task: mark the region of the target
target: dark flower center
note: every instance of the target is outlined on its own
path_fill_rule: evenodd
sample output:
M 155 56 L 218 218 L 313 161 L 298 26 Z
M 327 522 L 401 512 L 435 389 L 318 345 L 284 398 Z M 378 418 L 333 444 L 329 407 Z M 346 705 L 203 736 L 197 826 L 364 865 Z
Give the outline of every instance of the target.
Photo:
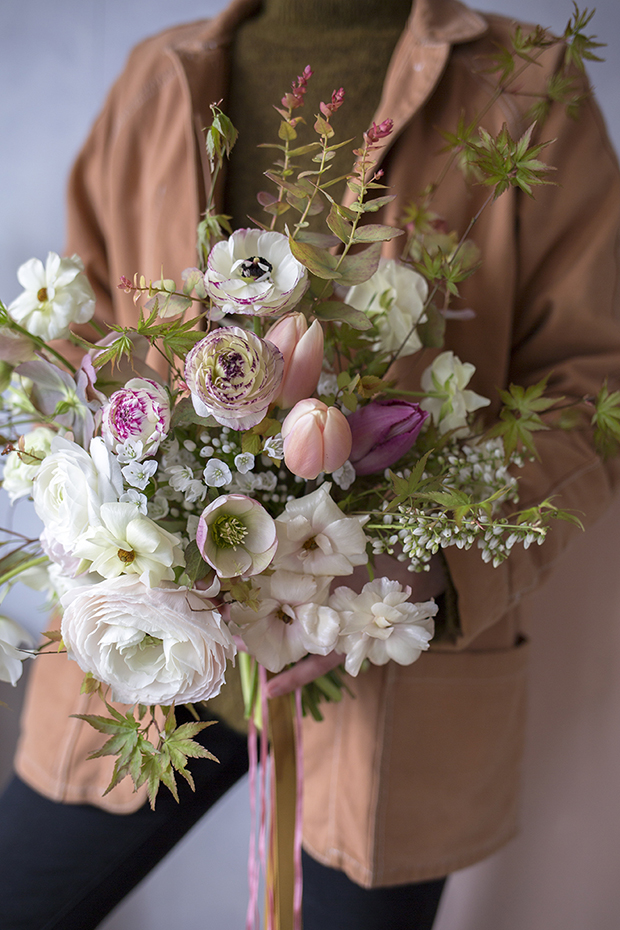
M 125 564 L 131 564 L 135 560 L 136 554 L 133 550 L 128 550 L 118 549 L 117 553 L 119 560 Z
M 46 288 L 42 286 L 37 293 L 37 300 L 42 303 L 46 302 L 48 299 L 48 293 Z
M 230 380 L 237 378 L 243 377 L 244 369 L 244 360 L 240 353 L 233 351 L 221 353 L 218 361 L 225 377 Z
M 241 276 L 245 278 L 250 278 L 258 282 L 268 279 L 270 274 L 273 269 L 273 265 L 265 258 L 258 256 L 252 256 L 240 262 L 239 267 Z

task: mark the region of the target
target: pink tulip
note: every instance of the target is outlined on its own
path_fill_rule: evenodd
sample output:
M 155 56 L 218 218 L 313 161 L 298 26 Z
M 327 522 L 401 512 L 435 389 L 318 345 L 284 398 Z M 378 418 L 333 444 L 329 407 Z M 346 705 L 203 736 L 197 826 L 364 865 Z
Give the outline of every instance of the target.
M 352 433 L 352 449 L 350 459 L 358 475 L 366 475 L 379 472 L 395 463 L 412 447 L 429 415 L 416 403 L 395 399 L 384 399 L 371 402 L 365 406 L 357 409 L 347 420 Z
M 311 396 L 317 385 L 321 373 L 324 347 L 323 329 L 316 319 L 309 328 L 305 317 L 302 313 L 296 312 L 286 316 L 268 330 L 266 340 L 276 345 L 284 357 L 284 373 L 279 395 L 274 402 L 283 409 L 289 409 L 299 401 Z
M 337 407 L 329 406 L 314 398 L 310 398 L 298 402 L 285 419 L 282 428 L 282 435 L 284 442 L 284 462 L 292 473 L 307 480 L 315 479 L 320 472 L 332 473 L 342 466 L 348 459 L 351 449 L 351 431 L 346 418 Z

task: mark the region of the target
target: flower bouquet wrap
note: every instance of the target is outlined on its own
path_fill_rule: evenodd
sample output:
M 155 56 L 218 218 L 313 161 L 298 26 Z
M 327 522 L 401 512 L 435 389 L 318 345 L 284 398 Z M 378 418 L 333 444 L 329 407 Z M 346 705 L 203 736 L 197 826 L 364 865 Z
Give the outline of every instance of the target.
M 208 722 L 176 723 L 175 705 L 197 705 L 218 695 L 231 665 L 240 662 L 251 734 L 270 720 L 277 769 L 275 862 L 294 857 L 296 810 L 293 719 L 305 712 L 321 718 L 321 701 L 340 701 L 348 676 L 363 675 L 368 664 L 412 664 L 436 641 L 452 641 L 460 620 L 450 600 L 414 599 L 406 577 L 445 570 L 441 553 L 449 547 L 479 548 L 482 560 L 498 567 L 517 546 L 542 545 L 553 520 L 580 521 L 548 499 L 519 509 L 519 470 L 537 455 L 534 433 L 555 428 L 587 428 L 603 454 L 615 453 L 620 437 L 620 393 L 602 385 L 597 397 L 571 398 L 546 393 L 547 378 L 526 387 L 511 384 L 492 400 L 499 416 L 484 421 L 491 399 L 472 390 L 475 366 L 444 346 L 444 331 L 454 317 L 463 328 L 477 308 L 453 310 L 460 283 L 476 272 L 481 257 L 469 236 L 479 213 L 456 235 L 431 210 L 433 190 L 425 191 L 396 226 L 372 221 L 393 199 L 377 163 L 393 129 L 390 119 L 370 127 L 355 151 L 343 206 L 333 198 L 330 166 L 337 148 L 332 123 L 345 98 L 341 88 L 319 109 L 309 143 L 298 144 L 299 111 L 312 70 L 306 68 L 281 101 L 277 162 L 267 176 L 274 190 L 259 195 L 265 220 L 232 232 L 210 198 L 198 232 L 198 266 L 174 271 L 178 280 L 123 277 L 119 285 L 137 306 L 135 326 L 112 325 L 90 341 L 74 334 L 71 325 L 96 322 L 94 296 L 78 257 L 28 261 L 17 273 L 25 292 L 1 312 L 3 340 L 4 487 L 12 501 L 30 495 L 43 529 L 35 541 L 7 531 L 0 581 L 9 586 L 21 577 L 46 589 L 61 614 L 61 626 L 38 651 L 8 620 L 0 629 L 0 678 L 16 682 L 25 656 L 62 649 L 84 670 L 84 690 L 101 694 L 109 714 L 83 717 L 110 739 L 98 753 L 117 756 L 110 788 L 126 777 L 146 788 L 153 806 L 161 782 L 176 795 L 175 772 L 192 783 L 187 759 L 211 754 L 195 738 Z M 462 126 L 449 142 L 468 173 L 490 189 L 486 206 L 512 186 L 525 192 L 550 181 L 529 129 L 519 140 Z M 215 103 L 206 145 L 215 180 L 237 132 Z M 278 697 L 274 679 L 310 655 L 317 673 L 301 683 L 296 700 Z M 292 926 L 283 914 L 298 907 L 290 883 L 283 889 L 274 873 L 277 926 Z M 397 366 L 423 360 L 418 389 L 406 389 L 396 379 Z M 167 377 L 146 366 L 146 350 L 166 361 Z M 76 369 L 60 339 L 81 347 L 84 356 Z M 535 31 L 526 52 L 534 58 L 549 40 Z M 320 232 L 309 221 L 322 212 L 326 222 Z M 130 705 L 124 715 L 109 702 Z

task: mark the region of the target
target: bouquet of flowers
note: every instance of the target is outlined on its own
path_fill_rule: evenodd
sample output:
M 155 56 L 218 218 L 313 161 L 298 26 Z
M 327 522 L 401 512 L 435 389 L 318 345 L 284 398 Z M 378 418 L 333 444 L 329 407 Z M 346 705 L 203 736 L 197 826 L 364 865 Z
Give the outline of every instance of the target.
M 61 629 L 39 651 L 64 648 L 85 672 L 84 688 L 132 708 L 86 719 L 111 738 L 99 754 L 117 755 L 111 786 L 128 775 L 154 799 L 161 781 L 175 793 L 175 771 L 191 781 L 186 759 L 210 754 L 194 738 L 207 722 L 175 724 L 174 705 L 204 702 L 220 693 L 229 663 L 242 661 L 248 715 L 256 709 L 258 665 L 275 674 L 308 655 L 338 655 L 348 675 L 360 674 L 366 663 L 414 663 L 435 636 L 451 637 L 454 618 L 438 615 L 435 601 L 411 602 L 409 586 L 372 572 L 375 557 L 387 553 L 416 573 L 448 546 L 478 547 L 482 558 L 498 566 L 516 545 L 542 544 L 552 519 L 579 521 L 549 500 L 518 510 L 518 469 L 536 451 L 532 434 L 567 416 L 565 399 L 545 396 L 545 383 L 503 391 L 500 418 L 488 429 L 478 415 L 491 402 L 468 387 L 475 367 L 442 346 L 450 299 L 479 263 L 468 229 L 460 237 L 444 229 L 430 209 L 430 193 L 404 217 L 401 229 L 367 221 L 392 198 L 376 168 L 377 153 L 392 129 L 389 119 L 365 133 L 346 183 L 349 194 L 344 206 L 332 199 L 333 118 L 345 99 L 341 88 L 319 109 L 311 142 L 298 145 L 299 115 L 311 70 L 307 67 L 281 101 L 277 163 L 267 175 L 275 191 L 258 195 L 268 221 L 232 231 L 210 201 L 199 229 L 199 265 L 182 271 L 182 282 L 124 277 L 119 284 L 140 306 L 135 328 L 113 326 L 94 343 L 72 334 L 71 325 L 92 320 L 96 302 L 78 256 L 29 261 L 18 270 L 23 293 L 0 312 L 5 461 L 3 485 L 12 501 L 30 495 L 44 528 L 36 541 L 8 533 L 0 566 L 0 582 L 9 587 L 18 578 L 47 589 L 62 611 Z M 490 186 L 489 202 L 512 184 L 526 191 L 547 181 L 539 145 L 501 133 L 497 140 L 462 126 L 452 143 L 468 171 Z M 620 394 L 602 386 L 598 396 L 572 405 L 589 419 L 602 452 L 614 451 L 620 437 Z M 0 625 L 0 677 L 15 683 L 32 645 L 11 620 Z M 216 104 L 206 138 L 214 179 L 235 142 L 236 130 Z M 395 361 L 430 347 L 435 350 L 417 392 L 403 391 L 391 377 Z M 345 682 L 336 667 L 303 690 L 303 708 L 320 718 L 320 700 L 338 700 Z M 66 357 L 62 339 L 80 345 L 85 353 L 77 370 Z M 400 260 L 382 258 L 383 244 L 400 236 Z M 147 365 L 155 352 L 166 358 L 167 381 Z M 326 209 L 326 229 L 310 230 L 310 219 Z M 542 34 L 532 34 L 530 55 L 543 43 Z

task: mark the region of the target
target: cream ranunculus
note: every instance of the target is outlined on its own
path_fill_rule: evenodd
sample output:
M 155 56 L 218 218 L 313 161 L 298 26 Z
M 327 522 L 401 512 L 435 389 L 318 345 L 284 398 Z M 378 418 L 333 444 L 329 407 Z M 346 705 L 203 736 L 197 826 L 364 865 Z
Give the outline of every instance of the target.
M 174 580 L 174 567 L 184 564 L 179 537 L 165 530 L 147 516 L 141 514 L 132 502 L 109 502 L 101 504 L 98 523 L 86 529 L 74 545 L 73 553 L 86 563 L 89 571 L 98 573 L 108 579 L 124 574 L 137 574 L 143 583 L 151 587 L 156 587 L 163 581 Z
M 292 255 L 287 236 L 277 232 L 257 229 L 238 229 L 228 239 L 215 244 L 209 256 L 205 279 L 207 291 L 213 302 L 225 314 L 273 315 L 294 308 L 308 287 L 308 274 L 306 268 Z
M 399 582 L 382 577 L 364 585 L 360 594 L 347 587 L 337 587 L 329 600 L 329 606 L 340 614 L 342 625 L 342 633 L 336 649 L 346 654 L 345 669 L 350 675 L 357 675 L 364 659 L 368 658 L 373 664 L 382 665 L 392 660 L 401 665 L 409 665 L 418 659 L 422 651 L 427 650 L 434 631 L 434 617 L 439 609 L 434 601 L 415 603 L 410 602 L 411 588 L 401 586 Z
M 256 425 L 262 420 L 279 389 L 285 364 L 282 355 L 276 346 L 239 327 L 224 327 L 215 330 L 195 345 L 186 358 L 185 376 L 196 412 L 201 416 L 212 416 L 220 424 L 236 430 L 246 430 Z
M 361 284 L 353 286 L 347 293 L 345 302 L 356 309 L 366 312 L 373 321 L 378 331 L 378 337 L 375 343 L 376 350 L 388 353 L 401 349 L 401 355 L 410 355 L 418 351 L 422 345 L 414 326 L 424 320 L 424 305 L 427 297 L 428 287 L 426 280 L 409 266 L 392 259 L 381 259 L 378 269 L 369 279 Z
M 46 427 L 38 427 L 20 439 L 17 449 L 9 453 L 5 460 L 2 484 L 10 499 L 11 503 L 22 497 L 29 495 L 32 491 L 33 481 L 45 457 L 50 454 L 52 440 L 58 435 Z
M 45 266 L 39 259 L 31 259 L 19 267 L 17 277 L 25 291 L 11 303 L 8 309 L 9 316 L 32 334 L 46 341 L 67 337 L 71 323 L 85 323 L 93 317 L 95 306 L 95 295 L 84 272 L 84 266 L 78 255 L 63 259 L 54 252 L 49 252 Z
M 43 522 L 47 538 L 60 544 L 67 553 L 72 553 L 78 539 L 89 527 L 100 523 L 99 512 L 101 505 L 105 502 L 117 501 L 123 491 L 123 483 L 119 465 L 100 437 L 93 438 L 89 446 L 90 454 L 75 443 L 57 436 L 51 443 L 51 452 L 43 461 L 34 480 L 32 494 L 36 513 Z
M 468 435 L 467 422 L 469 413 L 490 404 L 490 400 L 466 388 L 475 371 L 475 366 L 470 363 L 463 363 L 452 351 L 445 351 L 439 355 L 424 372 L 421 379 L 422 390 L 436 395 L 424 398 L 420 403 L 420 407 L 430 413 L 441 434 L 454 430 L 456 436 Z
M 232 638 L 212 604 L 194 591 L 173 586 L 149 588 L 134 576 L 124 576 L 88 586 L 75 588 L 63 595 L 61 602 L 64 608 L 61 630 L 69 654 L 85 672 L 91 672 L 95 678 L 111 686 L 113 699 L 129 704 L 154 704 L 189 703 L 209 699 L 218 694 L 223 684 L 227 660 L 234 658 L 236 651 Z

